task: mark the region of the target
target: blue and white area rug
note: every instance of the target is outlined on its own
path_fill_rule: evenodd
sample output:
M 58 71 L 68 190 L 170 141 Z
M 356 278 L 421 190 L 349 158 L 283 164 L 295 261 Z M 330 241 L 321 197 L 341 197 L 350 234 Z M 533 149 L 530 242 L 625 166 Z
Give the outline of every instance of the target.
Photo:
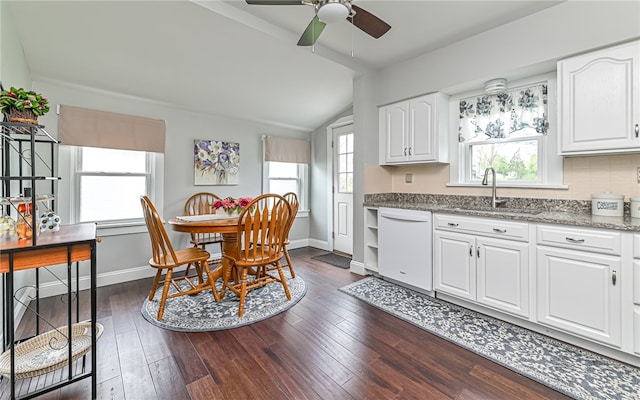
M 576 347 L 516 326 L 376 278 L 368 277 L 339 289 L 380 309 L 482 356 L 576 399 L 604 399 L 635 400 L 640 399 L 640 369 Z
M 245 299 L 245 311 L 243 317 L 238 317 L 239 299 L 233 292 L 226 290 L 224 298 L 217 304 L 210 289 L 192 296 L 188 295 L 166 300 L 163 319 L 158 322 L 157 317 L 162 287 L 158 287 L 153 302 L 146 297 L 141 310 L 143 317 L 152 324 L 165 329 L 186 332 L 211 331 L 234 328 L 251 324 L 269 318 L 290 308 L 303 298 L 306 292 L 306 286 L 304 281 L 298 273 L 295 278 L 290 278 L 289 271 L 286 269 L 287 282 L 292 298 L 288 301 L 281 283 L 272 283 L 260 288 L 253 289 L 248 292 Z M 215 283 L 219 292 L 223 282 L 219 280 Z M 175 288 L 171 287 L 170 293 L 175 292 Z

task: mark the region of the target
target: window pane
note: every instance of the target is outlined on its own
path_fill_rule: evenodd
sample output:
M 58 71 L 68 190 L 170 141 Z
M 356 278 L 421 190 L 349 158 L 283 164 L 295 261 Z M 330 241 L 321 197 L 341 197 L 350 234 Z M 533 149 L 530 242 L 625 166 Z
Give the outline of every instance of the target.
M 297 186 L 297 180 L 284 180 L 280 179 L 276 180 L 271 179 L 269 185 L 269 191 L 276 194 L 283 195 L 288 192 L 295 192 L 300 198 L 298 191 Z
M 522 141 L 501 143 L 485 144 L 476 144 L 470 145 L 471 163 L 471 171 L 470 180 L 475 181 L 482 180 L 484 172 L 487 167 L 492 166 L 496 172 L 496 181 L 525 181 L 532 182 L 539 181 L 538 168 L 538 140 L 531 141 Z
M 339 143 L 338 152 L 339 154 L 346 153 L 347 151 L 347 144 L 346 135 L 342 135 L 340 136 L 339 137 Z
M 82 176 L 80 184 L 81 189 L 80 198 L 80 205 L 79 222 L 94 221 L 119 220 L 143 218 L 139 197 L 146 193 L 146 178 L 137 176 L 133 177 Z
M 338 192 L 343 193 L 352 193 L 353 191 L 353 173 L 348 172 L 350 173 L 340 173 L 338 177 Z
M 84 147 L 82 150 L 82 156 L 81 171 L 88 172 L 102 172 L 117 173 L 121 172 L 138 173 L 146 173 L 146 152 L 125 150 Z
M 269 162 L 269 177 L 271 178 L 275 177 L 290 178 L 298 178 L 298 164 L 294 163 L 274 162 Z
M 347 185 L 346 174 L 342 173 L 340 174 L 339 175 L 339 184 L 338 191 L 342 193 L 346 192 L 347 190 Z
M 347 172 L 347 155 L 345 154 L 340 154 L 338 158 L 338 172 Z
M 348 135 L 347 136 L 347 148 L 346 152 L 351 153 L 353 153 L 354 149 L 353 151 L 354 134 L 350 134 Z

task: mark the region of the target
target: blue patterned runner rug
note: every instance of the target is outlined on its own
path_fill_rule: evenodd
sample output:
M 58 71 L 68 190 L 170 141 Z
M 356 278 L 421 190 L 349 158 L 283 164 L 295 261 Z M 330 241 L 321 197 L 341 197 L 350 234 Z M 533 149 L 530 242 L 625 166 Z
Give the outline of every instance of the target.
M 640 369 L 534 332 L 408 289 L 374 277 L 368 277 L 339 289 L 384 311 L 454 343 L 525 376 L 576 399 L 605 399 L 634 400 L 640 399 Z

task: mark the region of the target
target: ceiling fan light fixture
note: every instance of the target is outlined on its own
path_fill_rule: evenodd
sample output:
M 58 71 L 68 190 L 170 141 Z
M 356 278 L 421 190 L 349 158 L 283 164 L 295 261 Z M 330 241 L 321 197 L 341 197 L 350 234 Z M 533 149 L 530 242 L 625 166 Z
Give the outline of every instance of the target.
M 350 13 L 350 8 L 346 1 L 342 0 L 325 0 L 318 3 L 317 16 L 322 22 L 329 23 L 340 21 L 345 19 Z
M 507 80 L 503 78 L 493 79 L 485 82 L 484 86 L 485 90 L 485 94 L 489 95 L 493 95 L 500 94 L 505 92 L 507 87 Z

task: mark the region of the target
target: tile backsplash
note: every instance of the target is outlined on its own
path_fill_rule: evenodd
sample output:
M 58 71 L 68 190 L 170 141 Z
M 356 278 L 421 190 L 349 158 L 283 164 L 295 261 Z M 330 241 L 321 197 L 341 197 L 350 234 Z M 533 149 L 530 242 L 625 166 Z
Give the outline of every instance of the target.
M 609 192 L 624 195 L 627 202 L 630 196 L 640 196 L 640 185 L 637 181 L 637 169 L 640 165 L 640 154 L 625 155 L 569 157 L 564 158 L 563 175 L 564 183 L 569 189 L 534 189 L 498 188 L 498 197 L 521 197 L 582 200 L 591 200 L 591 194 Z M 391 167 L 375 165 L 365 165 L 365 194 L 388 192 L 486 196 L 490 194 L 490 188 L 482 187 L 448 187 L 449 179 L 449 166 L 445 164 L 428 164 Z M 413 175 L 412 183 L 405 183 L 405 176 L 408 172 Z

